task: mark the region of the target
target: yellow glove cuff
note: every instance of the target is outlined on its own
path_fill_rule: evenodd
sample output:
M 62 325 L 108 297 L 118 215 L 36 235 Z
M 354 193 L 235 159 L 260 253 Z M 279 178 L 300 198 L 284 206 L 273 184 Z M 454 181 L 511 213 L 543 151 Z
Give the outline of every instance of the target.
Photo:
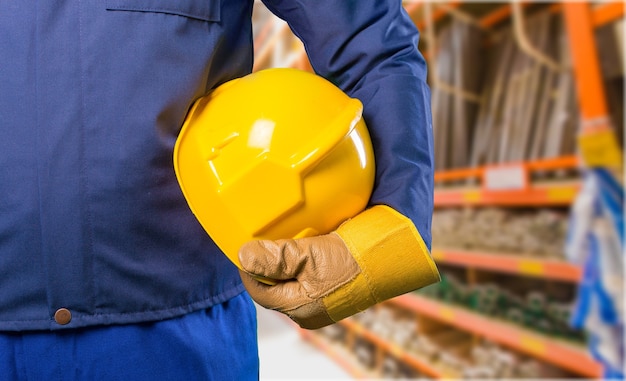
M 331 319 L 337 321 L 364 310 L 377 303 L 431 284 L 440 281 L 439 272 L 422 238 L 411 220 L 388 206 L 379 205 L 371 208 L 344 223 L 335 232 L 342 238 L 361 270 L 355 279 L 325 297 L 323 302 Z

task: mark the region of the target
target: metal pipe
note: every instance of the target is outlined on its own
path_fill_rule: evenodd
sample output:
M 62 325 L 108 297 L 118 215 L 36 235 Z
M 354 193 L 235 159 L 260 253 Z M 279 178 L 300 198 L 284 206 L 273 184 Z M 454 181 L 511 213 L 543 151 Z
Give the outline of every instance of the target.
M 563 71 L 567 69 L 537 49 L 530 43 L 526 34 L 524 24 L 524 15 L 521 3 L 515 0 L 511 0 L 513 18 L 514 34 L 515 40 L 521 50 L 540 63 L 555 71 Z
M 466 100 L 477 103 L 481 103 L 483 100 L 481 96 L 453 86 L 442 81 L 439 76 L 437 68 L 437 65 L 430 65 L 430 69 L 432 73 L 432 82 L 433 86 L 441 90 L 461 97 Z M 436 42 L 433 19 L 432 16 L 432 5 L 430 1 L 426 1 L 424 4 L 424 16 L 426 28 L 427 50 L 429 57 L 434 60 L 436 56 Z

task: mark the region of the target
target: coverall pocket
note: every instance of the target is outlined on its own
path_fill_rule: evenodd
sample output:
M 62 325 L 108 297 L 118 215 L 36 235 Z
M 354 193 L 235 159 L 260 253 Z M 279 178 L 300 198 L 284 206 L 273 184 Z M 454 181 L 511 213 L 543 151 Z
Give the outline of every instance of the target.
M 113 11 L 132 11 L 137 12 L 160 13 L 182 16 L 200 20 L 216 22 L 220 20 L 220 2 L 215 0 L 180 0 L 176 1 L 168 0 L 106 0 L 106 9 Z

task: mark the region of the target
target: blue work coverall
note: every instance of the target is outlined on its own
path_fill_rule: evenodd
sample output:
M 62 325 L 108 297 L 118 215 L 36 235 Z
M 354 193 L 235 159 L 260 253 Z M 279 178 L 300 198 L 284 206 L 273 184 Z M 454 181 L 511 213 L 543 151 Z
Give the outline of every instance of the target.
M 25 0 L 0 2 L 0 368 L 9 379 L 92 379 L 106 376 L 159 379 L 241 379 L 258 377 L 254 308 L 241 283 L 236 269 L 209 238 L 190 211 L 176 181 L 172 163 L 173 145 L 191 103 L 218 85 L 253 70 L 252 25 L 253 0 Z M 315 71 L 364 103 L 364 117 L 371 134 L 376 156 L 376 182 L 370 204 L 387 204 L 412 220 L 429 247 L 433 166 L 430 100 L 424 59 L 417 50 L 418 32 L 398 0 L 265 0 L 269 9 L 285 20 L 304 43 Z

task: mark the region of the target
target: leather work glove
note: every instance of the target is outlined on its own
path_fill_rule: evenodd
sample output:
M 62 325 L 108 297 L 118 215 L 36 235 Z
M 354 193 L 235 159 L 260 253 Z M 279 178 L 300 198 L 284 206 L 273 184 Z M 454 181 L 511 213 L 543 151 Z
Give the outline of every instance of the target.
M 303 328 L 310 329 L 320 328 L 362 311 L 375 304 L 439 281 L 439 273 L 420 235 L 412 222 L 408 218 L 388 206 L 374 206 L 342 224 L 336 231 L 325 235 L 296 239 L 251 241 L 242 246 L 238 254 L 243 270 L 241 274 L 244 285 L 253 299 L 263 307 L 284 313 Z M 274 279 L 278 283 L 270 285 L 257 281 L 254 276 Z

